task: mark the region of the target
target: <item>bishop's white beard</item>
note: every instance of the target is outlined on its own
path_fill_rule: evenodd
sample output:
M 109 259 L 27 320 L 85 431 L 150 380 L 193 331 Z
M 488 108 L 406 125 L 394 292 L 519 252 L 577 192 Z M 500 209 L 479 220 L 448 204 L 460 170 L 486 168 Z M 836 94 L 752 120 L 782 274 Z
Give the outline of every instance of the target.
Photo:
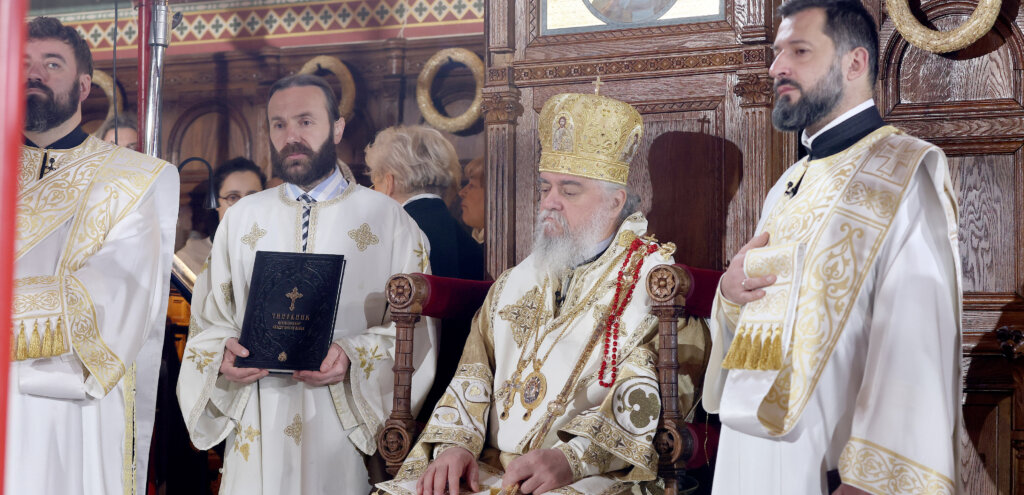
M 560 280 L 571 270 L 582 264 L 594 255 L 595 248 L 604 238 L 604 233 L 612 213 L 608 211 L 608 204 L 601 208 L 593 211 L 590 218 L 585 221 L 576 232 L 571 229 L 566 219 L 561 213 L 554 210 L 542 210 L 538 213 L 535 226 L 533 254 L 537 268 L 553 280 Z M 561 228 L 561 233 L 553 235 L 545 233 L 544 220 L 551 217 Z

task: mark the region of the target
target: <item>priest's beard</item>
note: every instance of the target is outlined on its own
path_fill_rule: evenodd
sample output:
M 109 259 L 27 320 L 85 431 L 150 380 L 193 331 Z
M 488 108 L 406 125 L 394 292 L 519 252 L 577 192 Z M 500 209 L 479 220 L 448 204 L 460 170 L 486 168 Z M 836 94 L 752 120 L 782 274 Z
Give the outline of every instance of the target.
M 271 142 L 271 158 L 274 175 L 288 182 L 302 187 L 306 187 L 327 176 L 337 165 L 337 153 L 333 141 L 333 137 L 330 133 L 316 152 L 301 143 L 291 143 L 286 145 L 279 151 L 275 149 Z M 297 153 L 306 154 L 305 158 L 285 160 L 285 157 Z
M 772 115 L 773 124 L 778 130 L 791 132 L 801 130 L 825 118 L 838 104 L 843 94 L 843 77 L 839 58 L 833 64 L 827 74 L 813 87 L 806 91 L 797 83 L 790 79 L 780 79 L 775 82 L 775 88 L 783 84 L 791 85 L 801 92 L 800 99 L 793 103 L 788 95 L 776 99 Z
M 610 211 L 610 205 L 606 202 L 602 207 L 593 211 L 590 217 L 576 230 L 571 229 L 566 219 L 560 212 L 553 210 L 542 210 L 537 214 L 533 253 L 539 270 L 554 280 L 561 280 L 567 272 L 582 264 L 595 254 L 594 249 L 603 240 L 609 219 L 614 218 L 614 212 Z M 546 218 L 552 218 L 562 228 L 560 233 L 551 235 L 547 234 L 544 227 Z
M 39 81 L 31 80 L 26 83 L 26 89 L 33 88 L 44 91 L 46 95 L 30 94 L 26 101 L 26 110 L 24 130 L 31 132 L 42 132 L 47 131 L 62 124 L 72 117 L 77 111 L 80 97 L 80 90 L 77 82 L 73 84 L 70 90 L 62 95 L 56 96 L 51 88 Z

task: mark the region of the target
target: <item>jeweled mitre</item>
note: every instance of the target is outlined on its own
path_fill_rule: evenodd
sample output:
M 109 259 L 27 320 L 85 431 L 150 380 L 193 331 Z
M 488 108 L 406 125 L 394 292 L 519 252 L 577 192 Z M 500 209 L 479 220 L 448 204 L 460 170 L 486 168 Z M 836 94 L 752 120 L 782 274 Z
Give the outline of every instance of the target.
M 592 94 L 560 94 L 552 97 L 545 103 L 540 115 L 539 132 L 542 149 L 539 166 L 539 171 L 569 174 L 626 185 L 630 164 L 639 146 L 643 131 L 643 123 L 639 112 L 628 104 L 611 98 Z

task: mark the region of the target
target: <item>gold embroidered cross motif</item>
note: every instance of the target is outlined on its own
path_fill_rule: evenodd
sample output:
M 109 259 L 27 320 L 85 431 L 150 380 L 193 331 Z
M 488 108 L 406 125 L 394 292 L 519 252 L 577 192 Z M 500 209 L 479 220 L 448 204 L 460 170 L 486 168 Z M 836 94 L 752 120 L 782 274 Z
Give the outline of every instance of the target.
M 284 429 L 284 433 L 295 441 L 296 446 L 299 446 L 301 442 L 302 430 L 302 422 L 301 415 L 297 413 L 294 417 L 292 423 Z
M 261 229 L 258 224 L 254 223 L 250 232 L 242 237 L 241 241 L 255 251 L 256 244 L 261 238 L 265 236 L 267 232 L 265 229 Z
M 518 300 L 516 304 L 506 306 L 497 313 L 503 320 L 507 321 L 511 324 L 514 341 L 518 347 L 522 347 L 526 342 L 538 317 L 539 312 L 543 310 L 542 295 L 538 287 L 534 287 Z
M 379 353 L 378 348 L 380 346 L 375 346 L 371 349 L 363 347 L 356 347 L 357 352 L 360 360 L 360 367 L 364 372 L 367 379 L 374 369 L 374 361 L 381 359 L 385 356 Z
M 219 285 L 222 292 L 224 298 L 227 303 L 232 305 L 234 304 L 233 295 L 233 286 L 231 281 L 223 283 Z
M 298 299 L 303 297 L 304 295 L 298 291 L 297 287 L 292 287 L 294 288 L 288 293 L 284 296 L 292 301 L 289 308 L 290 311 L 295 311 L 295 301 Z
M 194 363 L 200 373 L 204 373 L 205 369 L 212 361 L 215 357 L 216 353 L 212 351 L 203 351 L 190 348 L 189 350 L 189 354 L 186 358 Z
M 365 251 L 369 245 L 375 245 L 379 243 L 379 238 L 371 232 L 370 226 L 366 223 L 363 223 L 360 227 L 349 231 L 348 234 L 356 243 L 359 251 Z
M 425 273 L 429 267 L 429 260 L 426 247 L 424 246 L 422 242 L 418 242 L 418 246 L 414 253 L 419 260 L 419 267 L 421 272 Z

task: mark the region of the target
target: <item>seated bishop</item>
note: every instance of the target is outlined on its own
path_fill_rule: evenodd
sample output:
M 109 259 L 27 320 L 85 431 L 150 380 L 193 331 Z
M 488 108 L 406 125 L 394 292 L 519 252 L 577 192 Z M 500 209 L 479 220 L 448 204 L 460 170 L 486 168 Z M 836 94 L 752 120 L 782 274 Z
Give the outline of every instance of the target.
M 626 103 L 598 95 L 563 94 L 552 97 L 541 111 L 540 201 L 532 255 L 499 276 L 476 315 L 455 376 L 430 416 L 429 421 L 394 480 L 377 485 L 383 492 L 398 494 L 459 492 L 492 493 L 504 489 L 504 493 L 626 493 L 644 484 L 657 485 L 658 456 L 652 443 L 661 416 L 657 374 L 657 325 L 643 281 L 654 266 L 673 262 L 674 245 L 660 245 L 647 234 L 647 220 L 638 210 L 639 198 L 625 188 L 630 164 L 643 131 L 641 115 Z M 696 364 L 684 362 L 682 368 L 700 369 L 705 347 L 702 322 L 696 320 L 679 328 L 680 345 L 694 350 L 683 354 L 699 356 Z M 693 403 L 693 381 L 685 374 L 679 378 L 681 406 L 685 412 Z

